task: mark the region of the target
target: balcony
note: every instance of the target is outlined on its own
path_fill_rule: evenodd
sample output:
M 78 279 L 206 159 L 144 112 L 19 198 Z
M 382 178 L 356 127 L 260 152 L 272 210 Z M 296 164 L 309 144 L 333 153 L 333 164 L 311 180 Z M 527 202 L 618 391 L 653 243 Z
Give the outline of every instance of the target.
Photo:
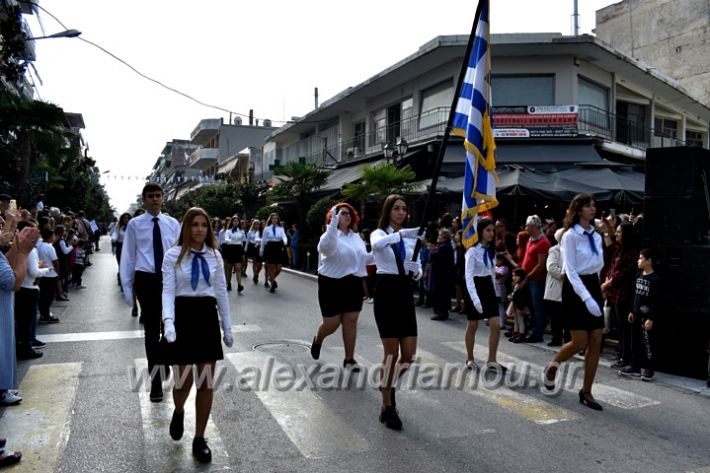
M 193 130 L 191 134 L 191 143 L 199 145 L 204 145 L 211 139 L 218 134 L 222 123 L 222 119 L 202 119 Z
M 199 148 L 192 152 L 189 158 L 189 167 L 197 169 L 204 170 L 217 163 L 219 154 L 219 150 L 216 148 Z

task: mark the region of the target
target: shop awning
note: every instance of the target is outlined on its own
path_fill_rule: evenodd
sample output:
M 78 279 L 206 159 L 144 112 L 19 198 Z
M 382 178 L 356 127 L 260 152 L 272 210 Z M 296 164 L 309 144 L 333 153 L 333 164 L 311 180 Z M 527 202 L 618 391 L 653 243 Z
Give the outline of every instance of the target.
M 321 186 L 320 191 L 333 191 L 340 190 L 345 184 L 358 181 L 360 178 L 362 169 L 366 166 L 370 166 L 378 163 L 379 161 L 363 163 L 355 165 L 336 169 L 331 172 L 325 185 Z

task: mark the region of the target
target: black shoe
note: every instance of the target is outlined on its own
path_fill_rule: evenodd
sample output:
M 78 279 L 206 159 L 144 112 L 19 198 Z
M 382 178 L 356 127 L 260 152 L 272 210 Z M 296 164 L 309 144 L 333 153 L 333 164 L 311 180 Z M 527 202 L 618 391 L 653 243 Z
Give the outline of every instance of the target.
M 618 361 L 614 363 L 611 365 L 610 366 L 611 369 L 620 370 L 624 369 L 625 368 L 631 364 L 629 363 L 627 363 L 622 360 L 618 360 Z
M 159 382 L 154 381 L 152 385 L 149 398 L 151 402 L 162 402 L 163 398 L 162 383 L 158 381 Z
M 271 288 L 274 289 L 278 288 L 278 285 L 276 281 L 274 279 L 271 284 Z
M 594 410 L 598 410 L 599 411 L 603 410 L 602 406 L 594 400 L 590 392 L 585 392 L 581 389 L 579 392 L 579 402 Z
M 39 323 L 42 324 L 52 324 L 59 323 L 60 319 L 56 317 L 52 316 L 48 316 L 50 317 L 40 317 L 39 319 Z
M 444 321 L 449 319 L 448 315 L 445 315 L 438 313 L 432 317 L 431 316 L 431 320 L 440 321 Z
M 30 349 L 19 352 L 17 352 L 16 357 L 19 360 L 28 360 L 40 358 L 43 356 L 43 353 L 30 348 Z
M 320 356 L 320 353 L 322 344 L 319 344 L 315 343 L 316 338 L 314 336 L 311 346 L 311 355 L 314 360 L 318 360 Z
M 348 369 L 349 369 L 353 372 L 360 372 L 361 369 L 359 364 L 357 363 L 355 359 L 344 359 L 343 364 L 343 368 Z
M 491 363 L 487 363 L 486 366 L 486 371 L 490 372 L 495 371 L 499 371 L 503 374 L 504 374 L 508 371 L 507 367 L 497 362 L 493 362 Z
M 227 290 L 230 291 L 232 290 L 231 282 L 227 284 Z
M 184 431 L 184 412 L 180 413 L 174 410 L 172 418 L 169 429 L 170 435 L 172 439 L 176 441 L 181 439 L 183 435 Z
M 210 463 L 212 458 L 211 451 L 207 445 L 206 440 L 202 437 L 195 437 L 193 441 L 192 449 L 192 453 L 199 463 Z
M 269 288 L 270 286 L 268 280 L 266 280 L 264 284 L 264 287 Z
M 388 428 L 395 430 L 402 430 L 402 422 L 399 417 L 397 409 L 393 406 L 386 406 L 381 409 L 379 421 L 384 424 Z
M 543 342 L 543 337 L 530 335 L 530 336 L 524 338 L 523 341 L 525 343 L 538 343 Z
M 238 293 L 240 293 L 244 290 L 244 286 L 240 284 L 239 286 L 238 284 Z
M 35 339 L 31 341 L 31 345 L 33 349 L 39 349 L 44 348 L 48 345 L 47 344 L 37 339 Z
M 138 315 L 138 307 L 136 306 L 135 305 L 132 309 L 131 315 L 134 317 L 137 317 Z
M 562 341 L 553 339 L 553 340 L 548 343 L 547 346 L 552 347 L 560 347 L 563 345 Z

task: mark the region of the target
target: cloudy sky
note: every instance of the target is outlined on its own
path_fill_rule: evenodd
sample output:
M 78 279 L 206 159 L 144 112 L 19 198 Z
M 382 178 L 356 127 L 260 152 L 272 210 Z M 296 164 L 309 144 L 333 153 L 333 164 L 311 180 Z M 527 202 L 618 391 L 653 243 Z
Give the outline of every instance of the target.
M 103 47 L 144 74 L 201 101 L 247 115 L 252 108 L 258 119 L 270 118 L 275 124 L 312 111 L 314 87 L 318 87 L 321 103 L 350 86 L 354 86 L 409 55 L 435 36 L 470 32 L 477 1 L 439 2 L 420 0 L 360 0 L 354 3 L 329 0 L 259 0 L 147 0 L 41 0 L 39 16 L 27 18 L 35 36 L 54 33 L 64 29 L 52 15 L 67 27 L 82 31 L 82 37 Z M 135 198 L 166 142 L 175 139 L 188 139 L 192 130 L 202 118 L 229 118 L 227 113 L 201 106 L 146 79 L 102 51 L 77 39 L 47 39 L 36 41 L 36 68 L 43 85 L 37 84 L 40 98 L 60 105 L 65 111 L 83 114 L 86 126 L 83 135 L 102 172 L 109 171 L 103 179 L 115 208 L 121 213 Z M 491 32 L 571 32 L 573 0 L 491 0 Z M 614 0 L 579 0 L 582 33 L 590 33 L 594 26 L 596 9 L 612 4 Z

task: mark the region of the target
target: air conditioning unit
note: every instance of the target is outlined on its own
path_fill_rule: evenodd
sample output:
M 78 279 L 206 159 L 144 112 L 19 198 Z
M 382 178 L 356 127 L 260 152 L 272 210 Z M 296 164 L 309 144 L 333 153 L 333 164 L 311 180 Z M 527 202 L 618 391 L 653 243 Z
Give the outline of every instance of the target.
M 354 158 L 360 156 L 361 152 L 359 147 L 351 147 L 346 149 L 346 156 L 349 158 Z

